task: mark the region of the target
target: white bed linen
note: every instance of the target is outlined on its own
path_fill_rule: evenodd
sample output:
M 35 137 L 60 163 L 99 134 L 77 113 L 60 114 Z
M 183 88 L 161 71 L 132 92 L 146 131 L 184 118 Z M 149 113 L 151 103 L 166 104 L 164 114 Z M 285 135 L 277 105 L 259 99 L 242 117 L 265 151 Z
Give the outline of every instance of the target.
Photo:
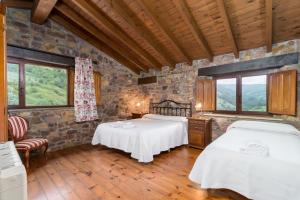
M 231 126 L 224 134 L 211 144 L 199 155 L 189 176 L 192 181 L 200 184 L 202 188 L 224 188 L 233 190 L 251 199 L 260 200 L 300 200 L 300 136 L 293 134 L 285 133 L 284 129 L 278 132 L 271 132 L 264 130 L 247 129 L 242 126 Z M 269 149 L 269 156 L 265 157 L 243 154 L 239 150 L 245 142 L 254 140 L 263 142 Z M 270 126 L 277 126 L 271 122 Z M 259 124 L 254 124 L 255 126 L 259 127 Z
M 153 156 L 158 154 L 163 151 L 166 151 L 172 148 L 188 143 L 187 128 L 187 119 L 177 118 L 173 120 L 167 117 L 154 116 L 153 115 L 151 119 L 145 116 L 141 119 L 127 120 L 127 122 L 131 122 L 135 127 L 126 129 L 121 127 L 114 127 L 110 125 L 117 122 L 102 123 L 98 126 L 93 137 L 92 142 L 93 145 L 100 144 L 104 145 L 108 147 L 122 150 L 126 152 L 131 153 L 131 157 L 136 159 L 140 162 L 149 162 L 153 161 Z

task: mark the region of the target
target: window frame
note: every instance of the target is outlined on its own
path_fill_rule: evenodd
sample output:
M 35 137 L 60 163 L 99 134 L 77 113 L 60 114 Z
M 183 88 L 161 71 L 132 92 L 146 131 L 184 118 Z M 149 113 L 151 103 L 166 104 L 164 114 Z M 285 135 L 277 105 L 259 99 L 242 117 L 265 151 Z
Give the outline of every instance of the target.
M 270 72 L 270 70 L 262 70 L 260 71 L 256 71 L 244 72 L 236 73 L 228 75 L 228 74 L 223 75 L 215 76 L 212 78 L 216 81 L 215 88 L 215 97 L 216 95 L 215 102 L 215 109 L 214 113 L 227 114 L 231 114 L 250 115 L 262 115 L 267 116 L 271 114 L 268 111 L 268 106 L 269 90 L 268 79 L 268 75 Z M 265 75 L 267 76 L 266 83 L 266 110 L 265 112 L 253 111 L 242 111 L 242 78 L 246 77 L 259 76 L 261 75 Z M 236 78 L 236 109 L 235 111 L 217 110 L 217 80 L 224 79 L 229 79 L 231 78 Z
M 69 100 L 69 71 L 71 67 L 67 67 L 69 66 L 55 64 L 43 62 L 17 58 L 12 57 L 8 57 L 7 60 L 7 66 L 8 68 L 8 63 L 17 64 L 19 65 L 19 105 L 8 105 L 8 109 L 20 109 L 41 108 L 52 108 L 69 107 L 73 107 L 73 105 L 70 105 Z M 33 64 L 40 65 L 40 67 L 48 67 L 64 69 L 66 70 L 67 82 L 67 92 L 66 90 L 67 96 L 67 104 L 65 105 L 44 106 L 26 106 L 26 91 L 25 70 L 25 65 L 27 64 Z
M 213 111 L 217 113 L 232 114 L 238 114 L 237 109 L 238 111 L 238 78 L 234 75 L 221 75 L 223 76 L 214 77 L 215 83 L 215 111 Z M 236 109 L 235 111 L 225 110 L 217 110 L 217 91 L 218 93 L 217 88 L 217 80 L 226 79 L 232 79 L 235 78 L 236 80 Z

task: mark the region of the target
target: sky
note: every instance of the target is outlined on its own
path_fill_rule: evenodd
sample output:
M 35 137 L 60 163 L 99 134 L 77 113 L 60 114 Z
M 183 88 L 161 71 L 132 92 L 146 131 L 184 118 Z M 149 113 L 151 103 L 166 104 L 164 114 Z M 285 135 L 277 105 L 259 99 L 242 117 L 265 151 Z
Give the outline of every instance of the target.
M 267 76 L 265 75 L 259 75 L 259 76 L 243 77 L 242 78 L 242 84 L 266 84 L 267 78 Z M 226 85 L 231 84 L 236 84 L 236 78 L 229 78 L 227 79 L 221 79 L 217 80 L 217 84 L 222 84 Z

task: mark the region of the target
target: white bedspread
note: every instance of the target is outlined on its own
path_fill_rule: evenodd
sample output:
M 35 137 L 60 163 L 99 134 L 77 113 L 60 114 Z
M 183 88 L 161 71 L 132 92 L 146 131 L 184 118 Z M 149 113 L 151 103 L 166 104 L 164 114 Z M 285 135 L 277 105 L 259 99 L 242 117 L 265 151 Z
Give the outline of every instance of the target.
M 119 122 L 115 122 L 105 123 L 98 125 L 92 140 L 92 145 L 101 144 L 107 146 L 107 147 L 119 149 L 129 153 L 131 153 L 131 157 L 136 159 L 140 162 L 149 162 L 153 161 L 153 156 L 158 154 L 163 151 L 166 151 L 172 148 L 188 143 L 187 128 L 187 120 L 179 120 L 175 117 L 160 116 L 156 117 L 155 115 L 149 115 L 148 114 L 149 118 L 145 117 L 141 119 L 128 120 L 125 122 L 132 122 L 129 124 L 133 124 L 132 128 L 113 127 L 112 124 L 121 123 Z
M 248 123 L 240 123 L 236 126 L 232 126 L 220 137 L 206 148 L 197 159 L 191 172 L 189 178 L 193 181 L 200 184 L 202 188 L 224 188 L 233 190 L 251 199 L 260 200 L 300 200 L 300 137 L 297 132 L 291 128 L 281 124 L 276 128 L 276 123 L 271 123 L 265 128 L 263 124 L 252 122 Z M 245 154 L 240 151 L 241 146 L 248 141 L 260 141 L 269 148 L 269 155 L 266 157 Z M 246 124 L 251 126 L 243 126 Z

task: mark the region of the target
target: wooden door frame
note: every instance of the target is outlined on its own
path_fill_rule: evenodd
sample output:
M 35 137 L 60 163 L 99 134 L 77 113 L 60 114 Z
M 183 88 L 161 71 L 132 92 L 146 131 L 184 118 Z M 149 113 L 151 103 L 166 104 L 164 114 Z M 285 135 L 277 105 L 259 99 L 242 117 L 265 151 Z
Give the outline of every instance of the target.
M 6 22 L 5 13 L 6 9 L 3 5 L 3 3 L 1 3 L 0 12 L 0 92 L 0 142 L 4 142 L 8 140 L 8 133 L 7 128 L 8 124 L 7 117 L 7 82 L 6 61 Z

